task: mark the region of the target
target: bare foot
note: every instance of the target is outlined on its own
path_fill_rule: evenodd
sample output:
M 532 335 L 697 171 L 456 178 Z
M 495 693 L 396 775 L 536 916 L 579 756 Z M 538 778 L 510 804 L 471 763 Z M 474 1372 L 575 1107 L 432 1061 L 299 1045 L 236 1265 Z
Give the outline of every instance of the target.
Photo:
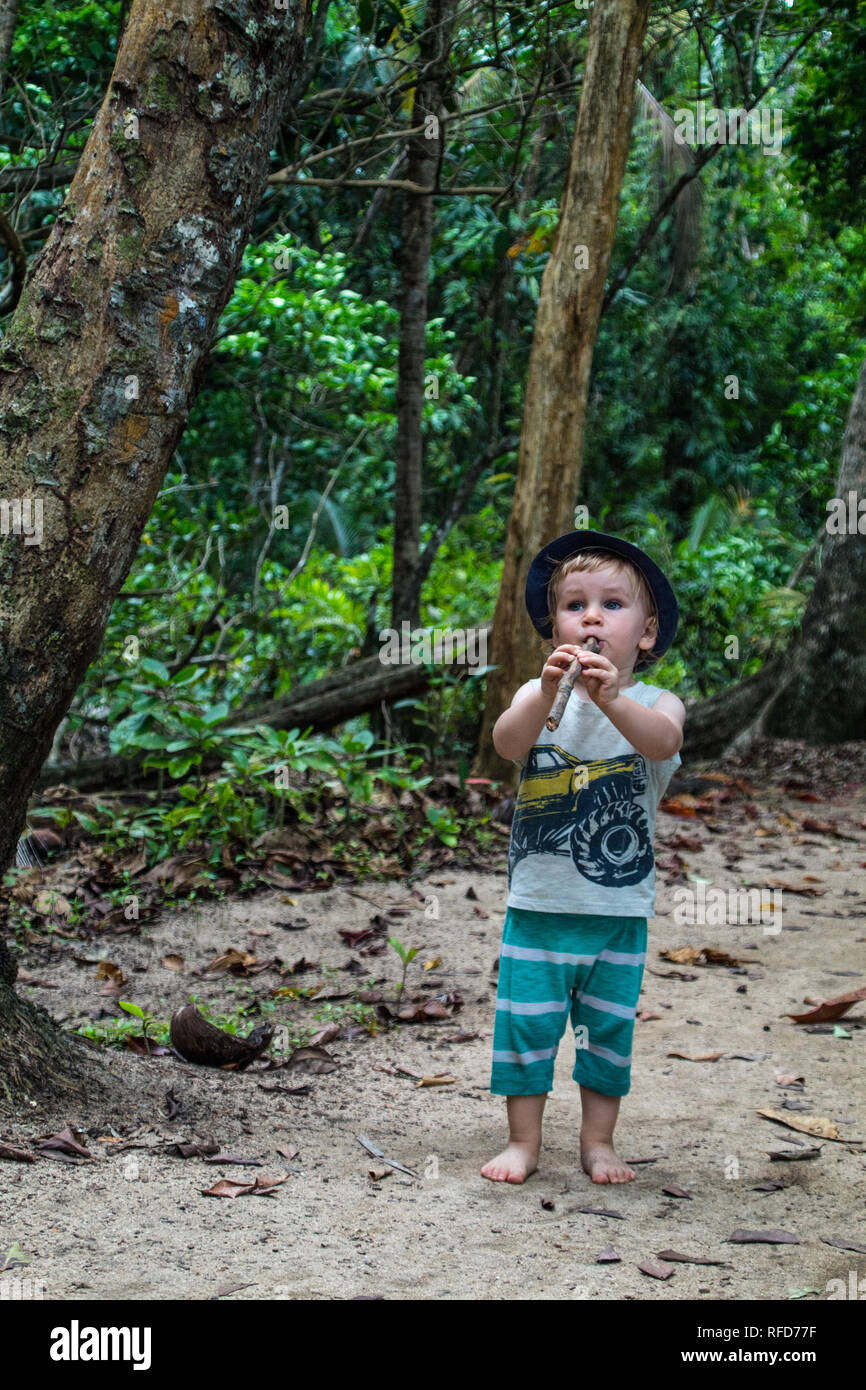
M 612 1144 L 600 1142 L 581 1145 L 581 1159 L 583 1168 L 595 1183 L 617 1182 L 626 1182 L 635 1179 L 635 1173 L 616 1154 Z
M 538 1149 L 524 1143 L 510 1142 L 504 1151 L 486 1164 L 480 1171 L 482 1175 L 494 1181 L 507 1181 L 520 1185 L 537 1168 Z

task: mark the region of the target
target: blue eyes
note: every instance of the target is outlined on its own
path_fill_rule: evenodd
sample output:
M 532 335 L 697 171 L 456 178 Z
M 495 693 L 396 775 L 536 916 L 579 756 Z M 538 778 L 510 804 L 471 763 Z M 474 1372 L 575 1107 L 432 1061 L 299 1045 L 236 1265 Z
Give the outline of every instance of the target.
M 568 608 L 572 609 L 578 606 L 583 606 L 580 600 L 573 600 L 568 603 Z M 618 600 L 607 600 L 606 605 L 613 604 L 618 607 L 623 606 Z

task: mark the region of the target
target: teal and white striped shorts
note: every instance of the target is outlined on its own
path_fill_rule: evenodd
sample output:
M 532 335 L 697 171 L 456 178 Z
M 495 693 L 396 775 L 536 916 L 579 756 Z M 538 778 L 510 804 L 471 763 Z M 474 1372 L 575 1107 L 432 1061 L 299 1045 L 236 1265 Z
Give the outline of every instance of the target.
M 552 1089 L 555 1057 L 570 1014 L 577 1044 L 573 1080 L 605 1095 L 622 1096 L 629 1092 L 634 1021 L 646 958 L 647 918 L 545 913 L 507 907 L 501 949 L 492 1056 L 491 1093 L 509 1096 L 547 1093 Z

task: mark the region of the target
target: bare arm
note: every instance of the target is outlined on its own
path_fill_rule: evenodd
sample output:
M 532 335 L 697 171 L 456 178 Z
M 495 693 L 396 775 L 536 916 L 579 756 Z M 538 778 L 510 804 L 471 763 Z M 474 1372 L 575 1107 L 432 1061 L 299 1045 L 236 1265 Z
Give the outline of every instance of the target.
M 683 729 L 686 711 L 681 701 L 670 692 L 663 692 L 652 709 L 643 706 L 621 694 L 609 704 L 604 706 L 604 711 L 612 723 L 637 751 L 652 760 L 664 761 L 679 751 L 683 741 Z
M 534 746 L 550 712 L 560 682 L 578 649 L 574 644 L 563 644 L 548 657 L 542 672 L 540 689 L 534 690 L 530 682 L 523 685 L 516 693 L 509 708 L 497 720 L 492 735 L 494 746 L 500 757 L 512 761 L 520 759 Z
M 507 760 L 519 760 L 534 746 L 550 711 L 552 700 L 526 683 L 517 691 L 510 706 L 497 720 L 492 733 L 494 746 L 499 756 Z

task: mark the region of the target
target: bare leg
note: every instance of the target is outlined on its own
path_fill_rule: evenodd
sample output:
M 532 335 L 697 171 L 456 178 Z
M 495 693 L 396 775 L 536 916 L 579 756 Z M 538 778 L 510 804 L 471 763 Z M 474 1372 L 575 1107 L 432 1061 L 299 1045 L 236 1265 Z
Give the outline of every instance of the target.
M 624 1182 L 635 1179 L 635 1173 L 617 1155 L 613 1146 L 613 1133 L 619 1110 L 621 1098 L 608 1096 L 581 1085 L 582 1117 L 580 1140 L 582 1166 L 595 1183 Z
M 480 1170 L 482 1175 L 494 1181 L 505 1181 L 521 1184 L 536 1168 L 541 1143 L 542 1119 L 547 1093 L 534 1095 L 507 1097 L 507 1110 L 509 1126 L 509 1142 L 506 1148 Z

